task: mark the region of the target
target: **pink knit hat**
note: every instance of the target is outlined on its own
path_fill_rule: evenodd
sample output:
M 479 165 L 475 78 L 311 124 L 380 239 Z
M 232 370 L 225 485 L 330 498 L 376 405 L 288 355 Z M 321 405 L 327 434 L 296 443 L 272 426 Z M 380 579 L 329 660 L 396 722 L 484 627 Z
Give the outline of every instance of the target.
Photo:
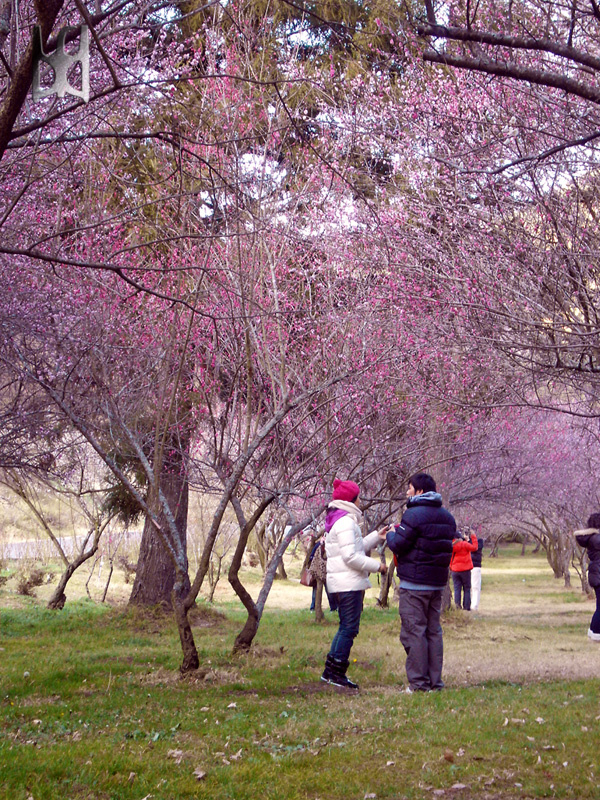
M 342 500 L 352 502 L 358 497 L 360 490 L 358 485 L 354 482 L 349 480 L 343 481 L 335 479 L 333 483 L 334 490 L 332 500 Z

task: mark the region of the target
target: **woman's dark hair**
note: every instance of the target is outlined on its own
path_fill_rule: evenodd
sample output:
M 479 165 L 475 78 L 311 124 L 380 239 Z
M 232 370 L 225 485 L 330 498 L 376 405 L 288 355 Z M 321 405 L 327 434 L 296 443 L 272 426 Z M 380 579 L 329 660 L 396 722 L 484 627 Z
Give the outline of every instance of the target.
M 436 492 L 436 485 L 435 481 L 431 475 L 424 472 L 413 475 L 409 480 L 409 484 L 411 484 L 415 490 L 415 492 L 421 491 L 426 492 Z
M 600 529 L 600 513 L 595 513 L 590 515 L 587 521 L 587 528 L 593 528 Z

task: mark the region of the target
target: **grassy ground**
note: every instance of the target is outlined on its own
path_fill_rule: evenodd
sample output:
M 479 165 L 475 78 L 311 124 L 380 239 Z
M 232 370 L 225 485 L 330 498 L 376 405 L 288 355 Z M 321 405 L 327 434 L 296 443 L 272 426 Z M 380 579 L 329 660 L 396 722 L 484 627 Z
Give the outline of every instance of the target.
M 375 609 L 373 592 L 367 600 L 350 674 L 362 685 L 360 693 L 347 693 L 319 683 L 323 659 L 336 627 L 332 613 L 317 627 L 308 611 L 309 591 L 294 581 L 277 582 L 251 655 L 232 657 L 231 647 L 245 616 L 223 586 L 214 608 L 201 604 L 193 626 L 202 666 L 194 677 L 179 677 L 179 644 L 171 620 L 152 613 L 136 614 L 118 606 L 101 606 L 82 599 L 70 601 L 62 612 L 47 612 L 40 600 L 16 597 L 9 581 L 0 591 L 0 798 L 14 800 L 101 800 L 190 800 L 194 798 L 260 798 L 346 800 L 453 797 L 498 800 L 539 797 L 600 798 L 598 752 L 600 737 L 600 647 L 585 639 L 593 605 L 576 588 L 567 591 L 552 576 L 542 557 L 521 557 L 510 548 L 498 559 L 485 561 L 481 611 L 472 615 L 451 611 L 445 622 L 445 692 L 423 695 L 402 695 L 404 655 L 398 641 L 398 611 Z M 258 589 L 257 575 L 247 575 L 252 589 Z

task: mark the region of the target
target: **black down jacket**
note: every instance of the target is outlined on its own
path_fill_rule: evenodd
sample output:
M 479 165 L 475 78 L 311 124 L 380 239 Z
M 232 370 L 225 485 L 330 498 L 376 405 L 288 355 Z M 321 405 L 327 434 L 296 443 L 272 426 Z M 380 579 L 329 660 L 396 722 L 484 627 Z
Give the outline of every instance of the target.
M 442 506 L 442 496 L 435 492 L 428 492 L 410 498 L 400 524 L 387 534 L 387 543 L 396 558 L 398 577 L 411 583 L 443 588 L 448 580 L 448 570 L 452 554 L 452 542 L 456 535 L 456 523 L 453 516 Z
M 600 587 L 600 532 L 595 529 L 587 529 L 575 532 L 576 539 L 579 545 L 587 549 L 589 558 L 588 579 L 590 586 L 594 588 Z

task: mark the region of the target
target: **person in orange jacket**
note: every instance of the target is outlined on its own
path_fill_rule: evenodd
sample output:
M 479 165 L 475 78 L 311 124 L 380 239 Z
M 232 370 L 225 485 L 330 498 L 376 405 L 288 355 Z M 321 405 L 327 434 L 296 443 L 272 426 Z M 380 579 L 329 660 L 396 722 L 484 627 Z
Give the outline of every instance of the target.
M 450 566 L 454 588 L 454 597 L 456 606 L 470 612 L 471 604 L 471 574 L 473 567 L 471 553 L 477 551 L 478 545 L 476 535 L 467 528 L 462 531 L 462 536 L 453 540 L 453 548 Z M 461 605 L 461 593 L 463 596 Z

